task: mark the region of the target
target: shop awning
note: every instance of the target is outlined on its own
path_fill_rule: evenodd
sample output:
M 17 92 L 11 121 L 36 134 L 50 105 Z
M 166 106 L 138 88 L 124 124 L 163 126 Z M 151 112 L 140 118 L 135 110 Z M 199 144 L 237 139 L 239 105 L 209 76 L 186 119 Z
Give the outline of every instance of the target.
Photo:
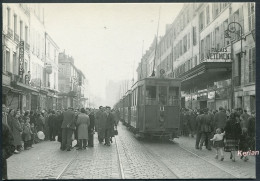
M 231 78 L 232 64 L 231 62 L 204 62 L 184 73 L 179 76 L 182 80 L 181 86 L 183 91 L 184 90 L 190 89 L 195 87 L 200 88 L 205 88 L 209 82 L 214 82 Z
M 31 90 L 29 91 L 39 92 L 39 90 L 35 88 L 32 87 L 32 86 L 19 82 L 14 82 L 15 87 L 19 88 L 17 89 L 22 89 L 20 90 L 24 92 L 25 91 Z
M 10 92 L 17 93 L 21 94 L 22 92 L 23 91 L 14 88 L 10 86 L 4 85 L 2 85 L 2 94 L 6 94 Z

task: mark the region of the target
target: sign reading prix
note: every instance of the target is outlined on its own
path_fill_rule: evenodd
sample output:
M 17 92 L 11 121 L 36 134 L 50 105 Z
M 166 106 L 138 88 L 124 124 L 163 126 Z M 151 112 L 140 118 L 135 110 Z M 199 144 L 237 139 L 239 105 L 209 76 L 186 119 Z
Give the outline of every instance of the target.
M 230 60 L 231 58 L 231 54 L 229 50 L 227 49 L 229 48 L 221 48 L 219 49 L 215 48 L 211 48 L 211 50 L 207 55 L 207 59 L 216 60 Z
M 19 68 L 18 72 L 19 70 L 19 75 L 22 76 L 23 76 L 24 70 L 23 66 L 24 68 L 24 41 L 20 41 L 19 46 Z

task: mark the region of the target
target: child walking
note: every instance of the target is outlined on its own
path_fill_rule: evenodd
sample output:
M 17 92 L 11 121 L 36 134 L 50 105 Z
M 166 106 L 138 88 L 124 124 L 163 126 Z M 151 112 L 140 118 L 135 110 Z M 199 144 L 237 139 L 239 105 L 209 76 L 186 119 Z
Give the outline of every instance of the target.
M 27 150 L 30 148 L 31 148 L 32 144 L 31 146 L 31 133 L 32 135 L 30 124 L 30 118 L 28 117 L 27 116 L 26 121 L 24 124 L 23 135 L 24 133 L 24 149 Z
M 218 159 L 219 153 L 220 152 L 221 157 L 221 161 L 225 160 L 224 159 L 224 155 L 223 151 L 224 145 L 223 137 L 225 134 L 225 132 L 221 133 L 221 128 L 217 128 L 216 131 L 216 133 L 212 139 L 209 140 L 213 141 L 213 144 L 216 149 L 216 154 L 215 158 Z

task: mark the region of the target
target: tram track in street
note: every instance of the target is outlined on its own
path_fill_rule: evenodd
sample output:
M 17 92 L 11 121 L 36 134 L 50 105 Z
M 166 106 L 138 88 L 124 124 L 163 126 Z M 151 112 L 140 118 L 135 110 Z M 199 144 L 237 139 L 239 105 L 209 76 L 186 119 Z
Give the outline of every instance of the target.
M 61 177 L 65 174 L 63 173 L 67 173 L 66 172 L 70 166 L 74 161 L 76 161 L 77 158 L 79 154 L 77 150 L 76 149 L 76 154 L 75 155 L 66 165 L 58 175 L 55 179 L 58 179 L 56 180 L 61 179 L 63 178 Z
M 224 172 L 225 172 L 230 175 L 231 175 L 235 178 L 236 178 L 240 179 L 238 177 L 226 170 L 211 162 L 210 162 L 206 159 L 191 151 L 185 148 L 179 144 L 178 145 L 179 147 L 187 152 L 188 152 L 193 155 L 212 165 L 215 167 L 216 167 Z

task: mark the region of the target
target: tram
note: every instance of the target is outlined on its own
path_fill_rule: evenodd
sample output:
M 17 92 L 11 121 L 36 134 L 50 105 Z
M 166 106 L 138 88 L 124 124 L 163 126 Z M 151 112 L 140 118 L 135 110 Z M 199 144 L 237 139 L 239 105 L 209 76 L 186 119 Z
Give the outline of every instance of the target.
M 171 139 L 177 137 L 180 124 L 180 97 L 181 79 L 149 77 L 138 81 L 132 86 L 132 90 L 127 92 L 124 98 L 124 106 L 123 104 L 124 112 L 124 120 L 126 125 L 130 126 L 134 133 L 141 137 L 167 137 Z

